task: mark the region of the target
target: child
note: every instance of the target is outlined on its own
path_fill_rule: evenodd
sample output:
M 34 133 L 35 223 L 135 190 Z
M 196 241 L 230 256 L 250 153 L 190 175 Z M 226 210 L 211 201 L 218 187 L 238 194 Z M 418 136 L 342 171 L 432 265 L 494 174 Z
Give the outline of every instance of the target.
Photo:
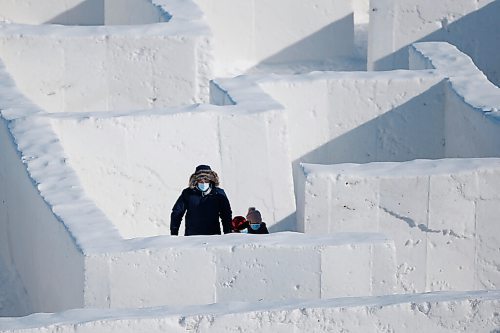
M 262 218 L 260 212 L 254 207 L 250 207 L 246 216 L 246 220 L 247 220 L 249 224 L 248 229 L 248 233 L 251 234 L 269 234 L 269 232 L 266 226 L 266 222 L 262 222 Z

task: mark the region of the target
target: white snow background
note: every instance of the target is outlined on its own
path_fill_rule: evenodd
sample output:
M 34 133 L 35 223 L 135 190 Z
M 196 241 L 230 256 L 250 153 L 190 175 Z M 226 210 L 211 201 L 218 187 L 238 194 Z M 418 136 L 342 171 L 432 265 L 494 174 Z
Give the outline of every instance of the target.
M 257 331 L 261 332 L 408 331 L 454 332 L 460 330 L 492 332 L 500 331 L 500 239 L 498 226 L 500 173 L 500 96 L 494 51 L 499 51 L 500 30 L 482 30 L 483 26 L 498 27 L 498 1 L 448 1 L 437 8 L 433 0 L 401 1 L 378 0 L 290 2 L 234 1 L 108 1 L 103 15 L 97 2 L 39 4 L 28 1 L 5 0 L 0 6 L 0 110 L 2 117 L 0 169 L 0 253 L 0 317 L 0 332 L 206 332 Z M 227 235 L 186 239 L 167 236 L 170 208 L 197 164 L 210 164 L 220 175 L 235 215 L 244 215 L 248 206 L 258 206 L 273 233 L 269 236 Z M 408 68 L 401 68 L 401 46 L 422 41 L 405 49 Z M 396 70 L 369 73 L 366 69 L 384 69 L 391 62 Z M 447 43 L 425 43 L 426 39 L 451 41 L 458 49 Z M 433 28 L 444 35 L 418 35 Z M 163 279 L 169 269 L 180 275 Z M 176 258 L 184 263 L 170 263 L 167 258 Z

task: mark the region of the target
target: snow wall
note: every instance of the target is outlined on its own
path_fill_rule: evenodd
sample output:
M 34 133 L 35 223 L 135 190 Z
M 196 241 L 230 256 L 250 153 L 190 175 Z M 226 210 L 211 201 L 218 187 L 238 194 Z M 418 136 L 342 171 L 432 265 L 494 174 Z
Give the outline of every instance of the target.
M 355 332 L 359 331 L 374 332 L 382 330 L 404 332 L 414 328 L 431 332 L 456 332 L 460 331 L 481 332 L 496 332 L 500 324 L 498 309 L 500 305 L 500 295 L 498 291 L 481 291 L 465 293 L 437 293 L 406 295 L 393 295 L 378 297 L 347 298 L 321 301 L 267 302 L 260 302 L 256 304 L 234 303 L 178 308 L 164 307 L 130 310 L 98 310 L 88 309 L 72 310 L 57 314 L 38 314 L 20 319 L 0 318 L 0 332 L 5 333 L 75 333 L 106 332 L 111 333 L 146 332 L 150 333 L 198 331 L 203 332 L 289 332 L 331 332 L 344 331 Z
M 42 303 L 32 302 L 37 312 L 55 311 L 73 307 L 136 307 L 166 304 L 199 304 L 238 300 L 255 301 L 259 299 L 321 298 L 367 294 L 371 295 L 392 293 L 394 287 L 395 255 L 393 242 L 378 234 L 339 235 L 320 238 L 297 234 L 275 234 L 263 237 L 250 237 L 238 234 L 224 237 L 160 237 L 127 241 L 121 240 L 90 202 L 86 202 L 77 179 L 65 172 L 66 159 L 57 146 L 60 142 L 49 133 L 50 127 L 47 115 L 29 115 L 25 118 L 14 119 L 12 128 L 31 176 L 42 180 L 37 187 L 50 205 L 42 201 L 17 156 L 6 156 L 15 166 L 5 163 L 6 172 L 20 172 L 29 188 L 17 187 L 27 201 L 24 206 L 34 208 L 26 210 L 9 202 L 9 206 L 23 212 L 33 212 L 34 216 L 26 217 L 26 225 L 20 225 L 24 237 L 39 237 L 27 244 L 16 235 L 3 244 L 10 245 L 2 253 L 36 253 L 35 257 L 21 258 L 22 264 L 15 264 L 31 298 L 42 292 Z M 26 194 L 33 191 L 47 213 L 36 211 L 35 200 Z M 9 191 L 1 195 L 9 200 L 16 192 L 3 185 Z M 46 229 L 33 234 L 27 231 L 35 226 Z M 283 272 L 289 272 L 293 266 L 293 278 L 284 279 Z M 83 304 L 68 303 L 70 298 L 83 299 Z M 48 222 L 53 221 L 47 227 L 39 222 L 45 215 Z M 18 180 L 7 174 L 1 180 L 9 185 L 7 179 Z M 58 252 L 47 258 L 44 253 L 50 249 Z M 54 216 L 50 209 L 65 222 L 65 228 Z M 1 227 L 8 228 L 10 219 L 6 218 Z M 197 271 L 193 273 L 193 262 L 197 262 Z M 72 286 L 70 290 L 63 289 L 66 283 Z M 44 280 L 42 273 L 51 275 Z M 62 235 L 58 236 L 57 228 L 61 229 Z M 53 276 L 60 276 L 64 281 L 60 281 Z M 33 282 L 25 277 L 37 278 Z M 350 289 L 344 287 L 349 280 Z M 55 261 L 61 265 L 49 265 Z M 37 267 L 43 271 L 32 271 Z M 128 288 L 134 284 L 139 288 Z M 31 270 L 25 271 L 24 264 Z M 352 276 L 358 277 L 355 283 Z M 345 261 L 347 255 L 351 260 Z
M 399 286 L 406 291 L 419 292 L 431 290 L 499 288 L 500 276 L 497 271 L 500 239 L 496 236 L 500 231 L 496 218 L 499 206 L 497 194 L 500 161 L 496 159 L 475 159 L 470 157 L 500 157 L 500 89 L 495 86 L 475 67 L 470 58 L 449 43 L 415 43 L 411 48 L 410 64 L 412 68 L 434 68 L 446 78 L 442 86 L 444 90 L 444 110 L 439 111 L 443 136 L 441 152 L 446 159 L 435 161 L 417 161 L 404 163 L 340 164 L 329 166 L 318 166 L 304 164 L 301 170 L 301 180 L 296 183 L 299 230 L 309 233 L 325 233 L 342 231 L 385 230 L 396 243 L 398 258 L 398 272 Z M 400 188 L 413 188 L 413 192 L 401 191 Z M 429 136 L 422 130 L 419 135 Z
M 443 155 L 443 117 L 442 113 L 444 96 L 441 76 L 429 71 L 397 71 L 380 73 L 359 72 L 349 73 L 322 73 L 264 81 L 261 85 L 262 89 L 283 104 L 288 116 L 291 155 L 295 177 L 299 162 L 323 163 L 327 164 L 349 162 L 392 161 L 402 161 L 425 157 L 436 158 Z M 315 135 L 308 135 L 314 131 Z
M 385 231 L 396 244 L 399 288 L 407 292 L 419 292 L 441 290 L 465 290 L 498 289 L 500 285 L 500 275 L 497 268 L 500 263 L 500 226 L 497 217 L 500 212 L 500 197 L 497 192 L 500 185 L 500 159 L 464 159 L 418 160 L 401 163 L 384 162 L 363 164 L 340 164 L 328 166 L 304 164 L 298 208 L 298 214 L 304 233 L 325 234 L 345 231 Z
M 500 48 L 500 34 L 496 33 L 500 30 L 500 2 L 492 0 L 449 0 L 436 2 L 431 0 L 372 0 L 370 4 L 370 14 L 368 48 L 368 69 L 377 70 L 385 70 L 401 68 L 408 68 L 408 46 L 413 43 L 421 41 L 447 41 L 456 46 L 463 52 L 471 56 L 477 66 L 486 74 L 490 81 L 500 87 L 500 63 L 497 56 Z
M 3 0 L 0 5 L 0 21 L 4 21 L 15 23 L 36 25 L 45 24 L 78 25 L 116 25 L 147 24 L 168 21 L 169 15 L 160 7 L 154 5 L 151 1 L 145 0 L 51 0 L 42 2 L 34 0 Z
M 142 112 L 119 115 L 96 114 L 55 116 L 51 117 L 51 122 L 62 143 L 70 165 L 78 174 L 86 192 L 113 222 L 124 238 L 144 237 L 170 233 L 170 215 L 173 205 L 184 188 L 188 187 L 188 179 L 198 164 L 208 164 L 220 175 L 221 185 L 230 200 L 234 215 L 245 215 L 249 206 L 258 207 L 269 226 L 285 230 L 293 230 L 295 225 L 293 215 L 295 208 L 284 113 L 281 109 L 272 110 L 273 105 L 268 104 L 268 111 L 251 112 L 239 107 L 220 107 L 202 106 L 168 111 Z M 198 133 L 204 133 L 201 141 Z
M 56 311 L 66 308 L 80 306 L 82 294 L 84 303 L 92 302 L 87 292 L 92 289 L 91 272 L 101 266 L 92 264 L 94 253 L 106 253 L 99 244 L 108 244 L 117 252 L 122 240 L 110 222 L 92 202 L 88 201 L 79 179 L 74 178 L 73 169 L 67 167 L 70 160 L 63 151 L 60 140 L 52 130 L 58 116 L 45 117 L 44 112 L 61 113 L 71 124 L 71 117 L 64 112 L 74 112 L 129 109 L 149 109 L 161 106 L 192 103 L 199 100 L 191 96 L 208 95 L 206 83 L 211 74 L 208 33 L 207 26 L 199 20 L 200 11 L 190 2 L 170 2 L 179 12 L 169 10 L 170 22 L 131 27 L 96 26 L 92 27 L 51 25 L 46 23 L 102 25 L 158 22 L 155 15 L 149 15 L 142 2 L 135 2 L 138 22 L 126 17 L 107 17 L 106 6 L 97 21 L 88 21 L 87 11 L 95 11 L 101 4 L 90 1 L 84 3 L 64 4 L 65 12 L 57 11 L 62 7 L 45 3 L 43 10 L 34 2 L 16 3 L 15 8 L 27 9 L 13 12 L 12 2 L 3 2 L 3 21 L 15 22 L 1 25 L 0 56 L 24 93 L 42 109 L 35 107 L 25 100 L 13 98 L 18 92 L 7 91 L 2 114 L 15 138 L 24 164 L 17 163 L 21 172 L 32 179 L 26 178 L 46 201 L 49 217 L 57 223 L 62 220 L 69 243 L 63 245 L 74 249 L 58 253 L 78 253 L 74 272 L 57 271 L 63 276 L 71 276 L 79 271 L 85 272 L 82 283 L 72 283 L 78 295 L 77 299 L 68 301 L 57 292 L 52 293 L 53 297 L 46 300 L 39 296 L 53 291 L 53 285 L 35 282 L 28 278 L 37 272 L 18 269 L 29 297 L 40 300 L 32 301 L 33 311 Z M 293 229 L 295 205 L 292 190 L 285 190 L 286 195 L 280 194 L 280 202 L 268 203 L 269 193 L 259 193 L 267 200 L 257 198 L 251 204 L 262 202 L 261 209 L 272 227 L 277 220 L 281 229 Z M 278 151 L 269 150 L 255 152 L 260 159 L 267 154 L 277 157 L 278 162 L 270 166 L 274 174 L 283 173 L 280 191 L 291 186 L 291 173 L 280 163 L 290 159 L 280 156 L 289 152 L 281 147 Z M 40 240 L 31 243 L 33 252 L 43 255 L 45 250 L 59 247 L 58 242 L 47 244 Z M 233 184 L 252 183 L 251 177 L 242 181 L 239 174 L 224 173 L 226 179 Z M 272 121 L 271 129 L 284 138 L 283 121 Z M 176 177 L 180 185 L 189 174 L 184 173 L 199 163 L 193 153 L 193 163 L 183 168 L 183 177 Z M 244 214 L 249 205 L 246 199 L 235 203 L 234 209 Z M 245 196 L 241 186 L 233 190 L 236 198 Z M 240 144 L 236 147 L 221 147 L 225 153 L 230 154 L 230 150 L 243 148 Z M 60 260 L 56 257 L 49 259 L 34 257 L 41 263 Z M 231 162 L 236 170 L 243 164 L 248 165 L 247 161 Z M 158 222 L 148 219 L 157 235 Z M 22 249 L 9 245 L 10 254 Z M 265 116 L 261 116 L 261 125 L 266 130 Z M 160 87 L 169 90 L 169 94 L 161 94 Z M 14 238 L 8 238 L 4 246 L 14 242 Z M 39 26 L 29 26 L 18 23 L 43 24 Z M 192 68 L 197 68 L 197 63 L 201 69 L 193 74 Z M 216 158 L 212 165 L 223 165 Z M 71 270 L 69 266 L 54 264 L 54 267 L 64 267 Z M 133 214 L 135 207 L 126 201 Z M 152 57 L 159 61 L 151 66 Z M 104 4 L 111 7 L 114 2 L 109 1 Z M 176 67 L 164 67 L 175 62 Z M 140 96 L 138 100 L 131 100 L 135 96 Z M 255 147 L 248 147 L 251 153 Z
M 273 1 L 272 5 L 264 1 L 189 1 L 134 1 L 103 0 L 77 2 L 64 20 L 57 21 L 67 26 L 44 24 L 53 22 L 46 17 L 63 16 L 60 10 L 74 5 L 55 2 L 41 6 L 37 1 L 3 2 L 5 20 L 15 23 L 43 24 L 36 26 L 3 23 L 0 30 L 0 56 L 25 94 L 48 112 L 98 111 L 178 106 L 208 101 L 208 81 L 213 77 L 245 72 L 261 65 L 282 65 L 314 68 L 333 61 L 345 61 L 353 52 L 353 10 L 350 0 L 337 1 L 315 0 L 314 3 L 297 1 Z M 85 24 L 86 15 L 94 10 L 102 13 L 102 18 L 88 24 L 101 26 L 86 27 L 66 25 Z M 157 23 L 158 9 L 168 22 Z M 118 27 L 112 24 L 130 24 Z M 358 0 L 356 9 L 362 3 Z
M 289 77 L 265 77 L 255 80 L 261 88 L 284 105 L 287 115 L 297 201 L 299 230 L 319 233 L 343 231 L 389 230 L 401 252 L 398 268 L 399 287 L 406 291 L 494 288 L 498 285 L 495 259 L 499 254 L 495 246 L 500 240 L 485 236 L 497 227 L 493 221 L 495 201 L 482 202 L 482 198 L 491 198 L 478 187 L 464 198 L 458 193 L 447 196 L 437 191 L 430 195 L 429 180 L 433 169 L 428 167 L 428 176 L 407 180 L 403 172 L 393 180 L 394 189 L 380 187 L 378 178 L 374 178 L 373 185 L 365 186 L 366 179 L 351 181 L 355 185 L 359 183 L 359 197 L 349 195 L 350 181 L 345 184 L 346 190 L 328 187 L 328 181 L 334 181 L 343 186 L 338 174 L 316 180 L 312 186 L 309 179 L 300 180 L 304 170 L 298 166 L 302 162 L 329 164 L 350 162 L 363 163 L 378 161 L 402 161 L 420 158 L 471 157 L 500 157 L 500 123 L 499 119 L 500 91 L 474 65 L 469 57 L 447 43 L 417 43 L 411 50 L 411 67 L 420 70 L 377 73 L 321 73 Z M 435 180 L 437 188 L 474 187 L 477 180 L 496 185 L 495 173 L 462 179 L 463 164 L 478 163 L 464 158 L 448 166 L 452 182 Z M 251 94 L 234 80 L 219 81 L 218 93 L 212 93 L 212 102 L 244 105 Z M 469 257 L 471 265 L 463 265 L 452 260 L 442 270 L 440 256 L 427 254 L 427 243 L 421 240 L 422 235 L 430 238 L 429 245 L 435 251 L 454 252 L 455 246 L 479 250 Z M 397 199 L 404 194 L 394 194 L 400 183 L 410 181 L 418 189 L 409 200 Z M 468 217 L 458 233 L 453 227 L 456 218 L 445 216 L 441 212 L 443 206 L 450 206 L 443 211 Z M 403 205 L 394 211 L 380 205 L 380 197 L 388 192 L 387 201 Z M 404 210 L 414 202 L 424 206 L 412 210 L 417 216 L 412 216 Z M 340 226 L 327 221 L 346 215 Z M 467 205 L 457 204 L 467 212 L 451 208 L 463 199 Z M 478 218 L 483 219 L 481 230 L 474 229 Z M 428 222 L 428 213 L 440 222 Z M 393 164 L 388 164 L 387 177 L 392 172 Z M 484 235 L 477 240 L 470 236 L 476 233 Z M 441 223 L 441 228 L 428 224 Z M 429 273 L 421 267 L 430 266 Z M 429 212 L 429 205 L 436 208 Z M 377 223 L 384 223 L 380 230 Z M 384 225 L 388 219 L 392 225 Z M 314 130 L 315 136 L 307 135 Z
M 267 236 L 253 237 L 243 234 L 232 234 L 221 237 L 199 236 L 184 238 L 170 236 L 122 243 L 120 252 L 111 246 L 102 246 L 98 253 L 91 254 L 87 257 L 86 288 L 85 293 L 86 307 L 113 308 L 129 308 L 165 305 L 193 305 L 240 301 L 307 299 L 322 299 L 346 296 L 377 295 L 392 294 L 395 289 L 395 254 L 393 242 L 380 234 L 359 233 L 355 234 L 341 234 L 322 237 L 293 233 L 275 233 Z
M 351 1 L 346 0 L 336 1 L 320 0 L 302 1 L 276 0 L 271 2 L 263 0 L 195 0 L 204 13 L 214 36 L 214 53 L 216 61 L 216 67 L 215 72 L 217 77 L 244 73 L 260 65 L 323 62 L 352 55 L 354 35 L 353 22 L 353 11 Z
M 19 155 L 8 127 L 10 122 L 3 118 L 0 118 L 0 229 L 0 254 L 8 270 L 20 276 L 21 282 L 24 286 L 27 297 L 20 297 L 19 302 L 29 302 L 23 307 L 34 312 L 45 311 L 55 311 L 83 306 L 83 256 L 68 233 L 63 223 L 54 216 L 49 205 L 41 198 L 36 186 L 28 175 Z M 12 96 L 1 94 L 3 98 Z
M 212 85 L 211 99 L 214 104 L 235 104 L 247 107 L 259 92 L 267 94 L 284 106 L 287 115 L 290 150 L 294 171 L 294 178 L 302 172 L 298 166 L 300 162 L 326 164 L 345 163 L 364 163 L 378 161 L 391 161 L 398 162 L 421 158 L 470 157 L 491 157 L 500 156 L 499 105 L 499 90 L 475 66 L 470 58 L 448 43 L 418 43 L 412 48 L 411 59 L 412 71 L 364 72 L 327 72 L 288 76 L 256 76 L 251 79 L 244 77 L 227 80 L 215 80 Z
M 6 75 L 2 72 L 2 122 L 10 127 L 3 126 L 2 143 L 8 145 L 1 151 L 12 152 L 1 156 L 7 160 L 2 165 L 2 198 L 10 209 L 2 217 L 2 255 L 19 273 L 34 311 L 40 312 L 57 311 L 77 307 L 131 307 L 160 305 L 199 304 L 239 300 L 257 301 L 261 299 L 276 300 L 295 298 L 323 298 L 341 296 L 388 294 L 394 291 L 395 254 L 393 242 L 379 234 L 346 234 L 322 237 L 293 233 L 249 237 L 243 233 L 219 237 L 202 236 L 186 238 L 166 236 L 123 240 L 111 223 L 87 196 L 69 163 L 59 137 L 53 132 L 51 120 L 55 117 L 76 117 L 76 113 L 51 115 L 44 113 L 21 96 Z M 282 275 L 293 267 L 293 278 Z M 198 271 L 193 274 L 193 262 L 197 262 Z
M 196 164 L 207 163 L 221 175 L 221 187 L 225 189 L 231 201 L 234 215 L 244 215 L 249 206 L 257 206 L 272 230 L 295 230 L 295 199 L 291 190 L 293 186 L 291 165 L 297 168 L 299 162 L 322 163 L 357 162 L 392 160 L 397 161 L 429 157 L 438 158 L 443 156 L 443 124 L 442 105 L 444 98 L 440 75 L 428 71 L 424 72 L 374 73 L 358 73 L 348 76 L 342 74 L 326 73 L 301 78 L 287 77 L 275 80 L 263 78 L 262 87 L 283 104 L 286 110 L 253 83 L 254 77 L 244 77 L 224 83 L 235 86 L 227 103 L 235 106 L 214 107 L 202 106 L 168 111 L 140 112 L 119 114 L 51 115 L 51 123 L 60 138 L 70 165 L 78 174 L 86 191 L 113 222 L 125 238 L 142 237 L 168 233 L 170 209 L 186 183 Z M 362 109 L 366 111 L 349 113 L 350 117 L 339 126 L 336 121 L 351 111 Z M 192 135 L 192 131 L 207 133 L 203 142 Z M 332 98 L 327 101 L 316 98 L 321 90 Z M 312 137 L 306 133 L 314 128 L 318 135 Z M 145 153 L 144 146 L 150 147 L 154 154 Z M 353 131 L 337 141 L 337 137 L 349 131 Z M 327 115 L 330 109 L 336 110 L 335 115 Z M 214 83 L 213 99 L 218 94 Z M 342 94 L 350 94 L 352 98 L 344 99 Z M 354 98 L 365 92 L 365 98 Z M 80 141 L 81 136 L 88 138 L 85 142 Z M 363 105 L 349 105 L 350 101 Z M 309 109 L 316 112 L 302 112 Z M 365 142 L 374 142 L 371 146 Z
M 250 237 L 240 234 L 223 237 L 161 237 L 122 239 L 109 221 L 88 197 L 71 167 L 71 154 L 67 155 L 60 138 L 53 130 L 54 119 L 79 117 L 81 122 L 92 118 L 92 114 L 65 113 L 47 114 L 21 96 L 5 72 L 2 72 L 2 121 L 10 126 L 4 128 L 6 138 L 2 142 L 10 145 L 11 154 L 2 155 L 8 160 L 2 166 L 2 197 L 15 211 L 2 218 L 2 228 L 10 238 L 4 240 L 2 252 L 20 262 L 14 262 L 35 312 L 57 311 L 75 307 L 121 307 L 150 306 L 164 304 L 199 304 L 239 300 L 278 300 L 294 298 L 323 298 L 341 296 L 389 294 L 394 291 L 395 254 L 393 242 L 379 234 L 348 234 L 320 237 L 294 233 Z M 274 112 L 259 112 L 268 117 L 264 123 L 281 125 L 282 121 L 273 121 Z M 27 214 L 25 224 L 17 223 L 11 227 L 11 218 L 24 219 L 15 214 Z M 106 113 L 107 117 L 119 124 L 122 117 L 115 113 Z M 287 150 L 281 148 L 267 153 L 275 157 Z M 191 116 L 210 116 L 210 112 L 192 112 Z M 27 183 L 12 190 L 13 184 L 8 180 Z M 23 208 L 15 204 L 17 196 L 24 198 Z M 18 228 L 21 235 L 13 235 L 8 228 Z M 283 276 L 283 272 L 289 272 L 293 266 L 293 278 Z M 193 275 L 192 266 L 195 260 L 199 271 Z M 150 115 L 145 123 L 159 120 Z M 291 177 L 290 164 L 284 177 Z M 185 296 L 198 286 L 200 291 Z M 287 193 L 293 193 L 289 180 Z M 129 288 L 130 284 L 145 288 Z M 184 116 L 190 116 L 189 112 L 180 112 Z M 278 109 L 277 117 L 284 112 Z M 20 176 L 12 178 L 16 171 Z M 236 107 L 227 106 L 228 111 Z
M 33 116 L 44 112 L 22 95 L 2 65 L 0 69 L 1 148 L 0 181 L 0 196 L 2 200 L 2 209 L 0 217 L 2 260 L 12 275 L 18 275 L 26 293 L 19 297 L 19 302 L 29 303 L 24 308 L 36 312 L 60 311 L 71 308 L 79 308 L 85 306 L 84 294 L 85 286 L 85 255 L 93 241 L 105 243 L 118 238 L 118 234 L 114 228 L 85 196 L 74 172 L 65 166 L 65 158 L 58 140 L 46 118 Z
M 158 107 L 176 106 L 208 101 L 208 81 L 212 77 L 211 52 L 208 27 L 199 20 L 200 13 L 195 6 L 189 3 L 183 8 L 190 12 L 189 22 L 182 13 L 165 23 L 129 26 L 94 26 L 90 27 L 54 25 L 29 26 L 16 24 L 0 24 L 0 57 L 24 94 L 47 112 L 69 112 L 147 109 Z
M 302 171 L 299 166 L 300 162 L 327 164 L 351 162 L 362 163 L 377 161 L 403 161 L 418 158 L 439 158 L 444 156 L 444 98 L 443 77 L 434 71 L 353 72 L 346 73 L 328 72 L 289 76 L 264 76 L 254 78 L 253 86 L 245 83 L 246 78 L 238 78 L 226 81 L 217 80 L 213 83 L 212 102 L 217 104 L 234 103 L 242 107 L 248 107 L 252 100 L 262 100 L 254 96 L 267 93 L 282 104 L 286 112 L 289 143 L 294 179 L 298 179 Z M 294 186 L 297 192 L 297 181 Z
M 500 100 L 500 88 L 491 83 L 482 72 L 477 69 L 470 57 L 461 52 L 451 44 L 436 42 L 429 42 L 425 43 L 415 43 L 410 49 L 410 68 L 417 69 L 434 68 L 446 77 L 445 92 L 444 128 L 445 136 L 445 157 L 496 157 L 500 156 Z

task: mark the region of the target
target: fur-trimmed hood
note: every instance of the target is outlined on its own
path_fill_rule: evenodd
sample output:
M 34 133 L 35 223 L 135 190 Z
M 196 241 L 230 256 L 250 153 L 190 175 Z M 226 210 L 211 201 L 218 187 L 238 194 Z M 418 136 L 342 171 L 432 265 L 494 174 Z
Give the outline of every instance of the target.
M 200 180 L 209 181 L 213 186 L 218 187 L 219 185 L 219 178 L 216 172 L 211 170 L 201 170 L 191 175 L 189 179 L 189 187 L 191 188 L 195 188 L 197 184 Z

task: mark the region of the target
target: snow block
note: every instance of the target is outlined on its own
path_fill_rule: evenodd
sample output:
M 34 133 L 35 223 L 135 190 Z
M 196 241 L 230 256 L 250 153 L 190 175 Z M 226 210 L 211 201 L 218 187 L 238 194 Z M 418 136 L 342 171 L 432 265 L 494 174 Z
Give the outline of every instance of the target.
M 494 158 L 478 159 L 421 160 L 399 163 L 384 162 L 363 164 L 342 164 L 327 166 L 303 164 L 303 202 L 298 207 L 304 232 L 319 234 L 361 230 L 387 233 L 396 243 L 398 270 L 397 277 L 400 290 L 415 292 L 439 290 L 460 290 L 490 288 L 497 288 L 500 283 L 500 275 L 496 267 L 499 242 L 495 235 L 497 209 L 492 206 L 499 204 L 498 196 L 488 197 L 491 187 L 484 178 L 500 171 L 500 159 Z
M 497 288 L 500 283 L 499 275 L 500 253 L 500 224 L 498 218 L 500 210 L 500 206 L 497 199 L 493 200 L 480 200 L 477 204 L 477 218 L 476 216 L 477 229 L 476 242 L 477 278 L 476 282 L 479 288 L 492 289 Z
M 378 233 L 348 233 L 325 236 L 315 236 L 289 232 L 264 235 L 233 234 L 222 237 L 213 236 L 171 237 L 160 237 L 143 241 L 135 240 L 128 245 L 124 244 L 118 248 L 103 246 L 95 252 L 86 256 L 85 289 L 85 307 L 100 307 L 123 308 L 167 305 L 208 304 L 218 302 L 275 300 L 296 299 L 321 299 L 344 296 L 378 295 L 392 293 L 395 286 L 395 249 L 392 241 Z
M 110 301 L 109 307 L 114 308 L 155 306 L 169 304 L 176 304 L 181 305 L 214 303 L 215 270 L 211 253 L 203 249 L 191 249 L 169 248 L 162 250 L 146 249 L 132 252 L 108 254 L 107 266 L 109 273 L 107 277 L 109 288 L 108 293 L 100 296 L 108 295 Z M 94 287 L 100 288 L 100 283 L 87 285 L 87 290 L 91 292 Z M 94 307 L 94 304 L 86 304 L 86 306 Z M 88 267 L 92 267 L 90 261 Z M 129 288 L 132 284 L 135 288 Z
M 30 26 L 0 23 L 0 56 L 11 74 L 16 78 L 16 83 L 23 93 L 43 109 L 49 112 L 73 112 L 142 109 L 184 105 L 208 101 L 208 82 L 212 77 L 211 48 L 207 26 L 195 17 L 188 24 L 180 18 L 171 22 L 167 22 L 144 25 L 110 26 L 75 26 L 53 25 Z
M 389 243 L 382 246 L 378 246 L 369 244 L 357 244 L 353 243 L 348 245 L 344 245 L 337 248 L 325 249 L 323 253 L 321 269 L 322 273 L 322 281 L 321 298 L 329 298 L 362 295 L 376 295 L 391 294 L 396 286 L 396 281 L 394 271 L 394 264 L 396 261 L 396 257 L 393 245 Z M 339 267 L 344 267 L 340 271 Z
M 246 247 L 240 246 L 230 249 L 216 251 L 217 283 L 216 281 L 216 302 L 227 302 L 235 300 L 242 301 L 259 301 L 272 298 L 278 300 L 291 299 L 321 299 L 321 280 L 324 276 L 320 262 L 322 254 L 316 249 L 305 246 L 290 247 L 283 244 L 271 247 L 252 244 Z M 345 267 L 340 265 L 336 267 Z
M 402 175 L 394 178 L 384 177 L 378 181 L 371 179 L 372 183 L 379 184 L 378 189 L 375 185 L 373 193 L 369 194 L 370 198 L 377 197 L 378 201 L 372 201 L 373 216 L 378 220 L 378 230 L 389 230 L 395 242 L 398 246 L 397 250 L 398 264 L 398 280 L 404 291 L 426 290 L 426 281 L 422 276 L 422 269 L 426 267 L 427 257 L 427 237 L 419 228 L 427 225 L 428 209 L 428 201 L 421 198 L 427 198 L 429 191 L 429 178 L 424 176 L 408 176 Z M 372 225 L 377 225 L 376 221 L 372 221 Z

